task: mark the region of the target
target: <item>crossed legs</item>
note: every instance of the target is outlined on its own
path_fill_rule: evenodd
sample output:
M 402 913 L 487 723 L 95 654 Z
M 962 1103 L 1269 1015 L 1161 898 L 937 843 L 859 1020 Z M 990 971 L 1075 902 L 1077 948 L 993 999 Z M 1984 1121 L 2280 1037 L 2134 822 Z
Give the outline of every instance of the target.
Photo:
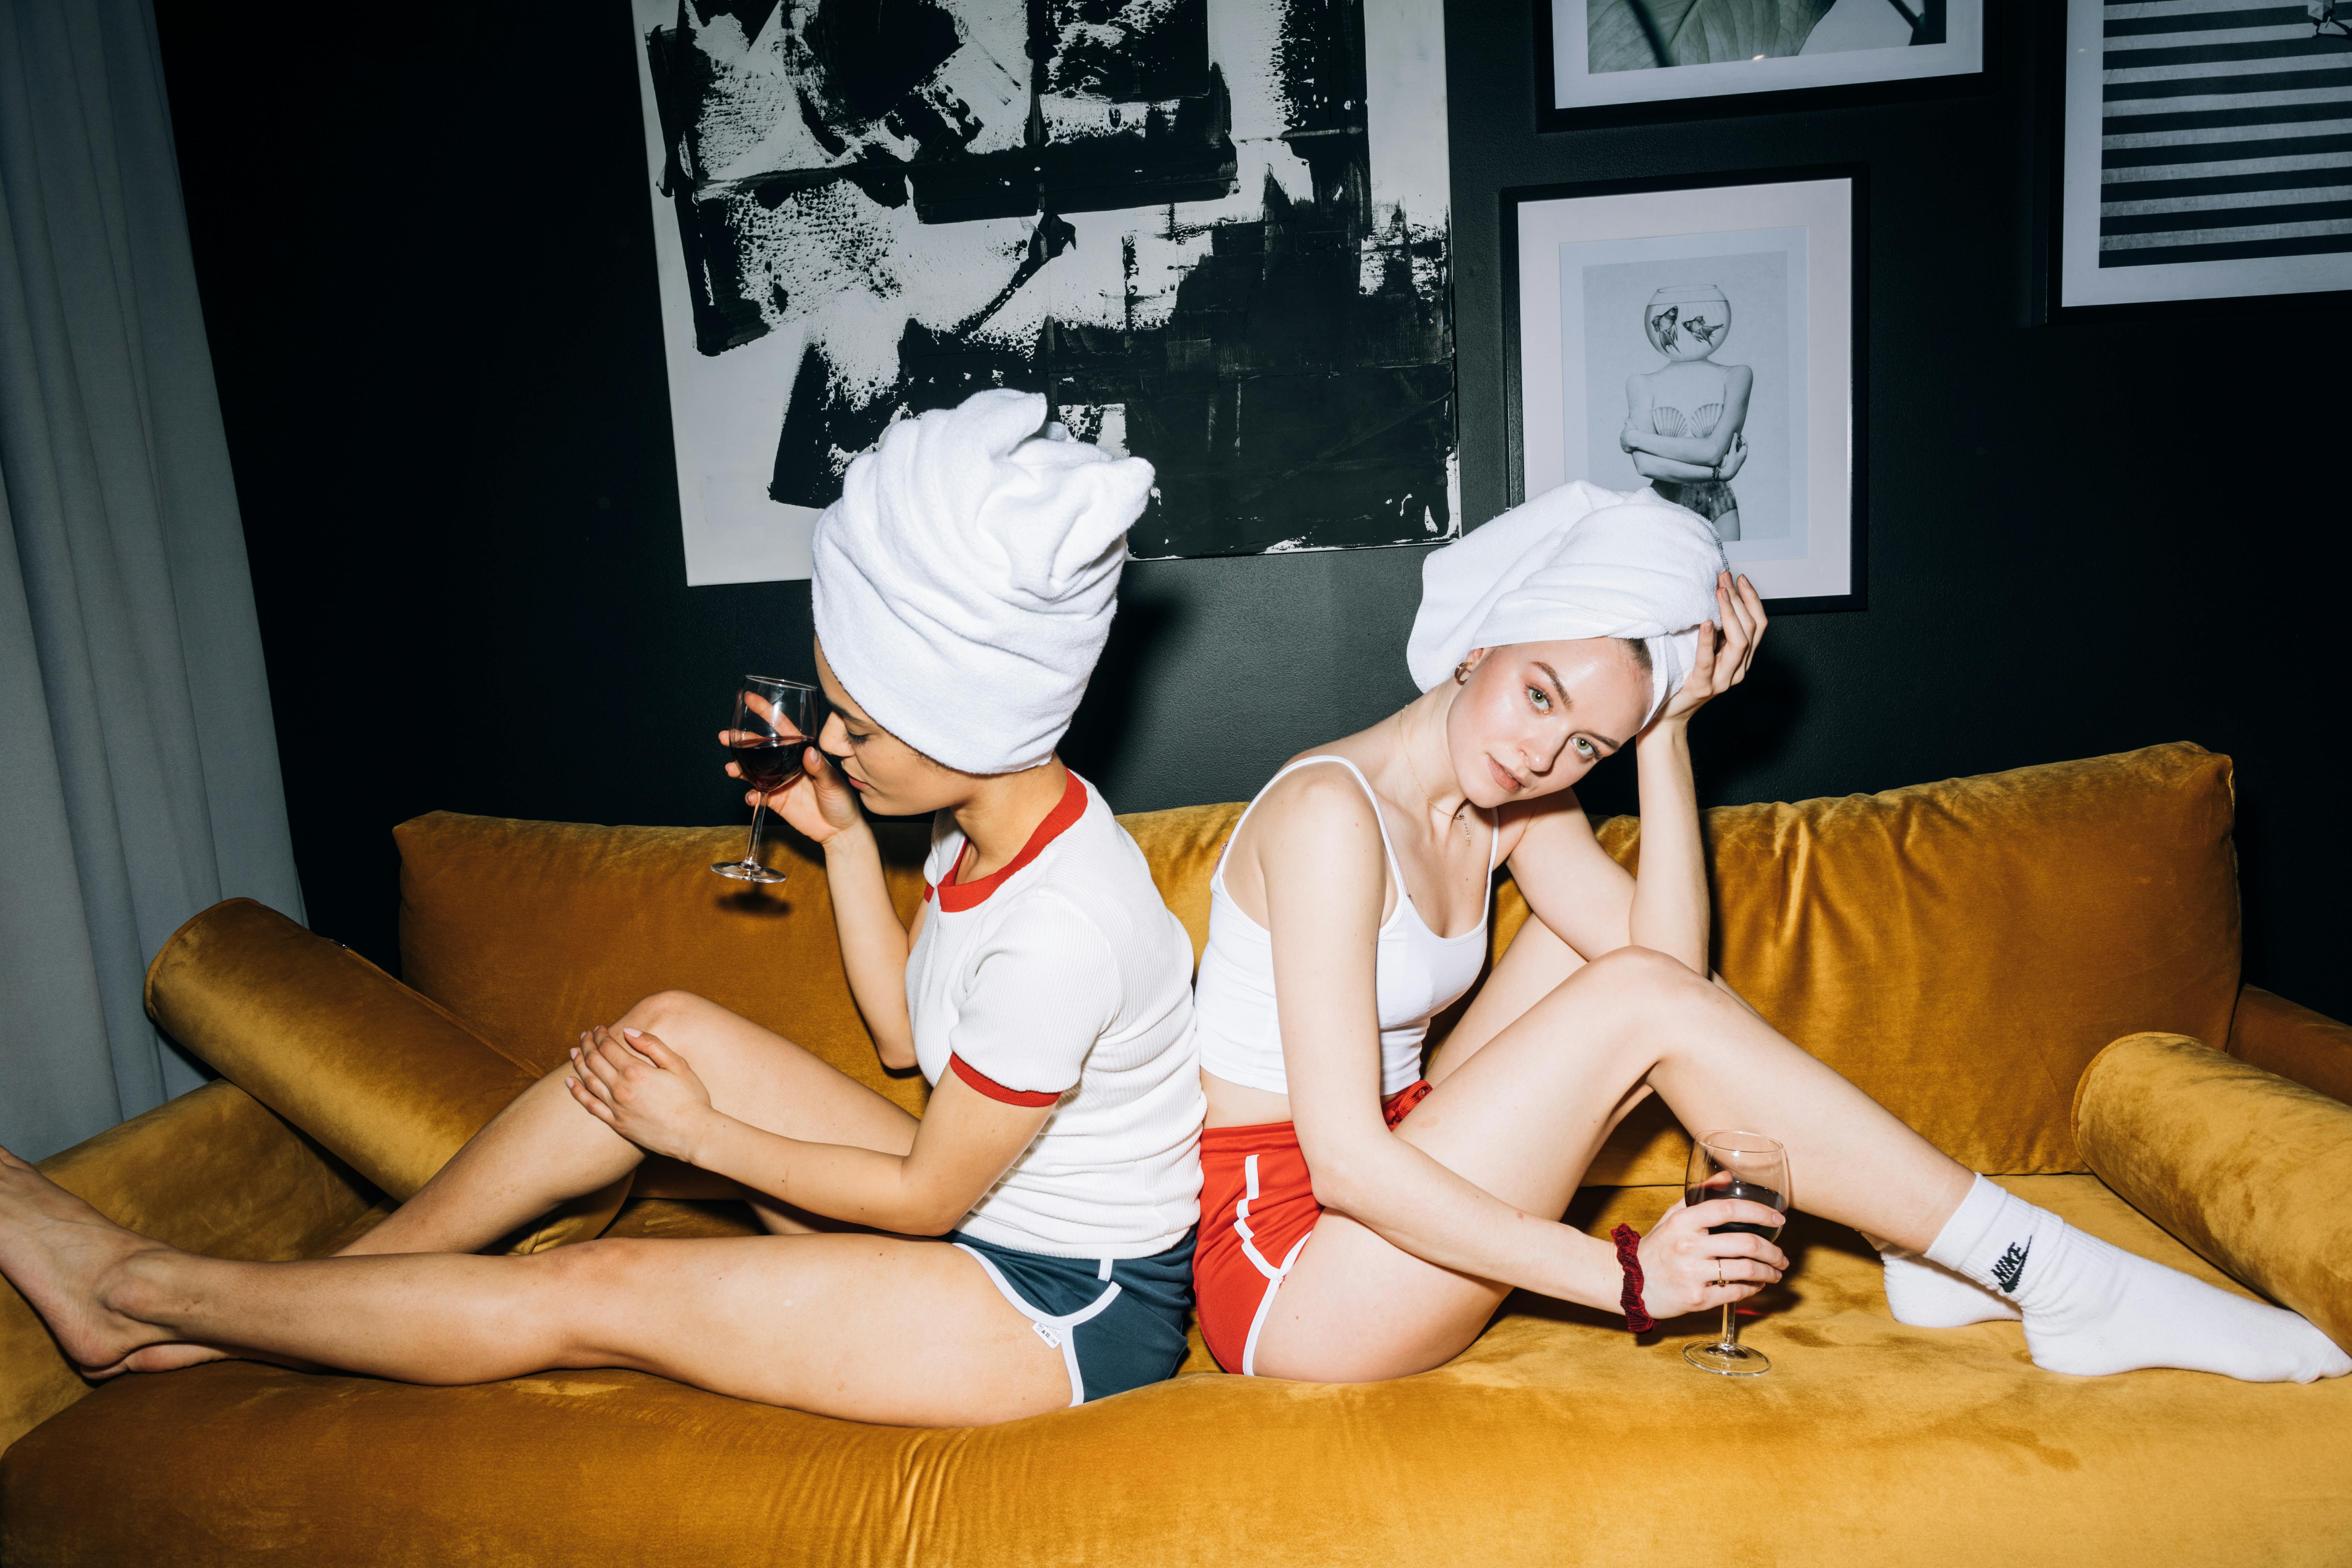
M 1685 1126 L 1764 1131 L 1788 1145 L 1797 1196 L 1807 1211 L 1923 1251 L 1968 1193 L 1974 1178 L 1845 1079 L 1783 1037 L 1734 995 L 1662 954 L 1629 947 L 1588 964 L 1531 920 L 1435 1064 L 1432 1089 L 1398 1134 L 1500 1199 L 1532 1215 L 1560 1215 L 1609 1131 L 1648 1092 L 1660 1093 Z M 1347 1216 L 1327 1213 L 1280 1288 L 1259 1338 L 1255 1364 L 1262 1375 L 1354 1382 L 1402 1375 L 1444 1363 L 1475 1340 L 1507 1288 L 1422 1261 Z

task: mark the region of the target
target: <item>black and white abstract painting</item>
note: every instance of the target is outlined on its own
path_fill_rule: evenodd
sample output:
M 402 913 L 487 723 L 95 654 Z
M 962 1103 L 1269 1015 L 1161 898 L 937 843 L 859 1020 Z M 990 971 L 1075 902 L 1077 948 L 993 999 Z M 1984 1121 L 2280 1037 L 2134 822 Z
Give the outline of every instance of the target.
M 895 419 L 999 384 L 1042 391 L 1074 434 L 1149 458 L 1160 475 L 1152 505 L 1129 536 L 1136 557 L 1202 556 L 1422 542 L 1454 536 L 1454 402 L 1442 10 L 1423 0 L 635 0 L 689 583 L 804 578 L 815 511 L 837 497 L 845 466 Z
M 2352 289 L 2352 0 L 2069 0 L 2059 303 L 2072 307 Z
M 1983 0 L 1542 0 L 1549 21 L 1549 109 L 1554 111 L 1969 74 L 1983 70 Z

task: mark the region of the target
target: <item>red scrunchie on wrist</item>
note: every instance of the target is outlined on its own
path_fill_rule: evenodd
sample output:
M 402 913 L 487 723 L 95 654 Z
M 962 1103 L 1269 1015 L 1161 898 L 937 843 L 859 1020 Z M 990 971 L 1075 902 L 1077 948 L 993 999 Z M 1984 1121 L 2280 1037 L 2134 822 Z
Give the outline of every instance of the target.
M 1611 1233 L 1624 1276 L 1621 1302 L 1629 1331 L 1637 1334 L 1654 1329 L 1655 1321 L 1646 1311 L 1642 1295 L 1644 1277 L 1638 1255 L 1640 1234 L 1629 1226 L 1621 1224 Z

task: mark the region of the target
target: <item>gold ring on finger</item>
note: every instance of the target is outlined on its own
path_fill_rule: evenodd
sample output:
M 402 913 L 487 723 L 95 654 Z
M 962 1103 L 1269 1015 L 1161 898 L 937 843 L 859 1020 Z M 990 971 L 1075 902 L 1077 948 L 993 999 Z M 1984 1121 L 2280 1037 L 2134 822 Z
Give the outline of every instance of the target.
M 1723 1259 L 1717 1258 L 1717 1277 L 1716 1282 L 1719 1287 L 1727 1287 L 1729 1282 L 1723 1276 Z

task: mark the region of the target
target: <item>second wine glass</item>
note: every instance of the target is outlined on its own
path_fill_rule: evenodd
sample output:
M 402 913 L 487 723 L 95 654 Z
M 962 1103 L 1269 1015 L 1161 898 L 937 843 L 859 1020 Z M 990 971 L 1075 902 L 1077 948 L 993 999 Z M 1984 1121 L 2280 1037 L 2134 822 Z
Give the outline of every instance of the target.
M 746 674 L 739 684 L 732 727 L 723 737 L 746 784 L 759 794 L 746 851 L 740 860 L 712 863 L 712 869 L 722 876 L 756 884 L 782 883 L 787 875 L 766 867 L 759 858 L 761 835 L 766 813 L 766 797 L 803 770 L 803 758 L 822 728 L 824 698 L 814 687 L 782 679 Z
M 1788 1155 L 1784 1145 L 1764 1135 L 1735 1131 L 1711 1132 L 1694 1142 L 1687 1167 L 1685 1199 L 1688 1206 L 1716 1199 L 1745 1199 L 1786 1215 L 1790 1189 Z M 1721 1336 L 1714 1342 L 1695 1342 L 1684 1347 L 1685 1359 L 1696 1367 L 1727 1376 L 1754 1376 L 1769 1371 L 1771 1363 L 1762 1352 L 1739 1343 L 1738 1316 L 1733 1303 L 1724 1303 Z M 1737 1222 L 1710 1227 L 1710 1234 L 1748 1233 L 1777 1240 L 1781 1227 Z

